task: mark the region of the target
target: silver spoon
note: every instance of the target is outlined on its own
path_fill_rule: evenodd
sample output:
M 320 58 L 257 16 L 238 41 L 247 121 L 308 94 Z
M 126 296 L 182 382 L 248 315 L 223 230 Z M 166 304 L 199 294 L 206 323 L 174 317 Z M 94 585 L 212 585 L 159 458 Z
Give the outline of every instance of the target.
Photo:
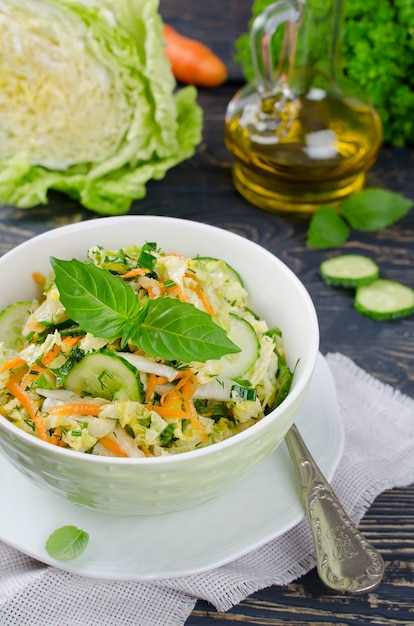
M 331 487 L 316 463 L 304 442 L 296 426 L 292 425 L 286 436 L 286 443 L 294 466 L 300 489 L 300 495 L 311 529 L 315 545 L 318 574 L 324 584 L 335 591 L 362 594 L 375 589 L 381 582 L 384 572 L 384 562 L 382 556 L 365 538 L 347 516 Z

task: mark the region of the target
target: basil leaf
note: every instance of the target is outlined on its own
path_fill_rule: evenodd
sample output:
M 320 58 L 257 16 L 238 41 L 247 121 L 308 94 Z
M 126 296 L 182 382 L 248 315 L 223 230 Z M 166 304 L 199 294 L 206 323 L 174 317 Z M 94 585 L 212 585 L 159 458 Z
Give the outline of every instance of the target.
M 85 549 L 88 543 L 89 539 L 88 533 L 73 526 L 65 526 L 56 530 L 50 535 L 45 544 L 45 548 L 48 554 L 53 558 L 59 560 L 72 560 L 81 554 Z
M 126 328 L 130 331 L 131 321 L 139 315 L 140 307 L 136 295 L 131 287 L 123 282 L 118 276 L 114 276 L 108 271 L 91 264 L 86 264 L 74 259 L 70 261 L 59 260 L 52 257 L 51 264 L 55 274 L 55 282 L 59 292 L 61 302 L 66 309 L 70 317 L 80 325 L 82 329 L 98 337 L 110 339 L 121 337 L 126 341 L 124 333 Z
M 192 303 L 184 303 L 177 299 L 164 297 L 149 301 L 146 316 L 139 326 L 136 326 L 131 336 L 131 340 L 140 348 L 149 354 L 162 357 L 167 360 L 176 360 L 185 362 L 196 361 L 204 362 L 209 359 L 217 359 L 226 354 L 240 352 L 240 348 L 229 339 L 224 329 L 215 324 L 209 314 L 198 309 Z
M 350 232 L 349 227 L 339 214 L 336 208 L 330 205 L 322 205 L 314 214 L 311 219 L 307 235 L 307 239 L 306 243 L 307 247 L 326 248 L 334 247 L 342 244 L 348 239 Z
M 387 227 L 394 223 L 407 214 L 414 203 L 401 195 L 387 190 L 379 189 L 367 189 L 350 196 L 344 203 L 341 208 L 340 213 L 349 223 L 354 229 L 362 231 L 373 231 Z
M 51 263 L 55 273 L 55 283 L 59 292 L 61 301 L 70 316 L 81 328 L 97 337 L 111 339 L 122 338 L 122 347 L 131 339 L 139 347 L 149 354 L 169 360 L 184 361 L 205 361 L 209 359 L 218 359 L 225 354 L 241 351 L 227 336 L 226 332 L 214 322 L 209 314 L 198 309 L 194 305 L 170 298 L 159 298 L 147 301 L 141 308 L 137 297 L 131 286 L 123 282 L 121 278 L 102 268 L 76 260 L 64 261 L 51 257 Z

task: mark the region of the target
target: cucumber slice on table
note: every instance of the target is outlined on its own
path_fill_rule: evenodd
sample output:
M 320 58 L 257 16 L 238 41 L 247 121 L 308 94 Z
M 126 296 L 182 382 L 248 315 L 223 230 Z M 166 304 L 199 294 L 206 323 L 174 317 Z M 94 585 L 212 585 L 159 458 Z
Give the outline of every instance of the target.
M 72 367 L 65 381 L 65 388 L 81 395 L 89 395 L 93 397 L 100 397 L 110 400 L 124 400 L 143 401 L 143 394 L 142 387 L 138 372 L 135 367 L 114 352 L 102 350 L 88 354 Z
M 28 317 L 33 311 L 35 308 L 32 301 L 22 301 L 13 304 L 4 309 L 0 314 L 0 341 L 4 342 L 7 348 L 19 350 L 21 349 L 25 340 L 21 332 Z
M 237 346 L 241 348 L 240 352 L 223 356 L 220 361 L 224 368 L 224 371 L 220 373 L 219 378 L 224 379 L 229 379 L 238 378 L 250 369 L 259 356 L 260 352 L 260 342 L 254 329 L 250 323 L 237 315 L 231 314 L 230 316 L 231 324 L 228 336 Z
M 378 278 L 379 274 L 379 266 L 370 258 L 362 255 L 348 254 L 330 258 L 321 263 L 320 268 L 320 272 L 323 279 L 328 285 L 346 288 L 356 288 L 370 283 Z
M 355 307 L 357 310 L 371 318 L 379 321 L 403 318 L 414 313 L 414 290 L 409 287 L 395 281 L 383 279 L 378 279 L 368 285 L 358 288 L 355 297 Z

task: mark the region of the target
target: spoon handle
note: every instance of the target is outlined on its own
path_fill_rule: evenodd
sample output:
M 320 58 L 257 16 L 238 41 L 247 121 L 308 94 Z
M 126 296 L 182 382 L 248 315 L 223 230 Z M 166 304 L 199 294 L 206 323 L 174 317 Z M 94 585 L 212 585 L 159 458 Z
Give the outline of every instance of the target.
M 315 545 L 318 574 L 325 585 L 336 591 L 360 594 L 370 591 L 377 587 L 381 581 L 384 573 L 384 562 L 381 555 L 364 537 L 348 517 L 332 489 L 307 448 L 296 426 L 293 424 L 286 436 L 286 442 L 295 470 L 300 489 L 300 495 L 311 529 Z

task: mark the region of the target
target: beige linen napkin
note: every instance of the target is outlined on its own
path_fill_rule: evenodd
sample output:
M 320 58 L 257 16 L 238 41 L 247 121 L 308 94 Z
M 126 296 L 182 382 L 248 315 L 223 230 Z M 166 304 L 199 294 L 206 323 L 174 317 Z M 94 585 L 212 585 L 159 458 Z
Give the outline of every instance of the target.
M 286 534 L 229 564 L 199 575 L 148 583 L 94 580 L 71 574 L 37 562 L 0 542 L 0 626 L 181 626 L 185 623 L 198 598 L 206 599 L 220 611 L 227 610 L 255 591 L 274 584 L 285 584 L 299 577 L 315 566 L 312 541 L 307 521 L 303 520 Z M 345 446 L 343 455 L 332 483 L 345 509 L 354 521 L 358 522 L 378 494 L 389 488 L 406 486 L 414 482 L 414 400 L 383 384 L 366 373 L 345 356 L 335 353 L 326 356 L 336 384 L 340 410 L 345 429 Z

